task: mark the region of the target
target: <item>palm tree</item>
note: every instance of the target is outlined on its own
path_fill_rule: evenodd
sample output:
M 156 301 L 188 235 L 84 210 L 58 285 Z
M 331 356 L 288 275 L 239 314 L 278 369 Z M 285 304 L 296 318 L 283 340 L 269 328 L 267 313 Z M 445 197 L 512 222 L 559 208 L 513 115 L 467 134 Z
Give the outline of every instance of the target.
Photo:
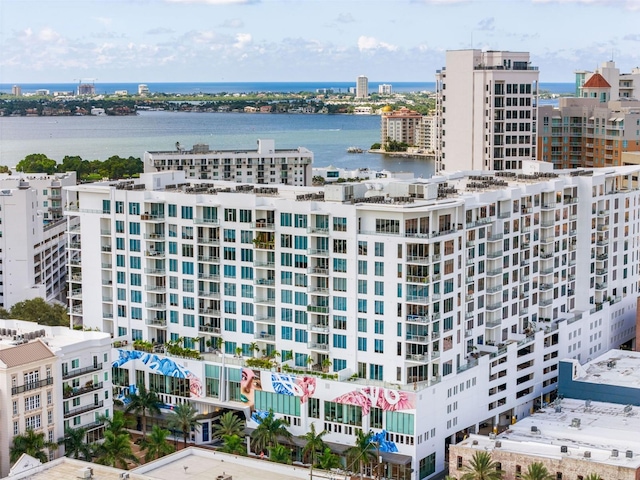
M 339 456 L 331 452 L 330 448 L 326 447 L 320 455 L 318 456 L 317 461 L 318 467 L 324 470 L 330 470 L 334 468 L 339 468 L 342 466 L 341 461 Z
M 156 393 L 151 390 L 147 390 L 143 383 L 139 388 L 137 394 L 131 394 L 129 404 L 125 407 L 125 412 L 129 412 L 133 411 L 137 414 L 141 414 L 142 418 L 142 429 L 143 439 L 146 435 L 146 415 L 148 411 L 151 414 L 161 414 L 158 405 L 160 401 Z
M 138 458 L 133 454 L 131 446 L 131 440 L 129 434 L 122 434 L 116 435 L 112 432 L 106 429 L 104 436 L 104 442 L 98 447 L 96 452 L 97 456 L 96 463 L 113 467 L 128 469 L 128 462 L 139 464 Z
M 584 480 L 601 480 L 601 478 L 599 474 L 595 473 L 591 473 L 584 477 Z
M 115 436 L 122 434 L 128 433 L 126 429 L 133 427 L 133 419 L 125 416 L 123 412 L 116 409 L 113 413 L 113 417 L 108 417 L 103 415 L 99 417 L 99 421 L 103 421 L 106 425 L 106 429 L 112 432 Z
M 362 431 L 358 430 L 356 434 L 356 438 L 355 445 L 351 446 L 345 451 L 347 458 L 347 470 L 350 470 L 354 465 L 358 464 L 358 469 L 362 479 L 363 468 L 365 464 L 372 462 L 377 459 L 374 444 L 373 446 L 372 439 L 373 435 L 371 431 L 365 435 Z
M 32 429 L 27 429 L 25 434 L 18 435 L 13 438 L 13 444 L 10 449 L 10 462 L 13 463 L 17 461 L 23 453 L 25 453 L 37 459 L 43 463 L 48 462 L 48 456 L 44 449 L 53 450 L 58 448 L 57 444 L 46 441 L 44 432 L 35 433 Z
M 255 352 L 260 352 L 260 348 L 257 342 L 251 342 L 249 346 L 250 351 L 252 352 L 252 356 L 255 357 Z
M 92 456 L 92 449 L 90 444 L 86 443 L 86 429 L 81 427 L 73 429 L 66 426 L 64 438 L 58 442 L 64 444 L 65 450 L 65 456 L 86 461 L 90 461 Z
M 168 420 L 168 426 L 183 433 L 184 445 L 186 449 L 187 446 L 187 441 L 189 434 L 192 430 L 199 431 L 200 425 L 197 421 L 197 410 L 189 403 L 184 403 L 175 407 L 173 411 L 174 413 Z
M 245 421 L 236 416 L 233 412 L 229 411 L 219 417 L 219 421 L 212 428 L 212 435 L 216 437 L 222 438 L 226 435 L 231 436 L 237 436 L 241 438 L 244 436 Z
M 291 455 L 291 449 L 284 446 L 280 444 L 276 444 L 270 447 L 269 446 L 270 460 L 279 463 L 288 464 L 292 464 Z
M 547 468 L 540 462 L 535 462 L 528 465 L 527 471 L 519 476 L 520 479 L 525 480 L 553 480 L 554 476 L 550 474 Z
M 244 440 L 240 436 L 236 435 L 228 435 L 226 434 L 222 436 L 223 442 L 223 446 L 219 448 L 220 451 L 226 453 L 240 455 L 246 455 L 246 448 Z
M 305 440 L 305 445 L 302 450 L 302 454 L 310 459 L 310 478 L 313 479 L 313 468 L 317 452 L 322 452 L 327 447 L 321 437 L 326 435 L 328 431 L 324 430 L 320 433 L 316 433 L 315 424 L 312 423 L 309 431 L 304 435 L 298 437 Z
M 293 436 L 286 428 L 290 425 L 286 420 L 275 417 L 273 410 L 269 410 L 269 413 L 262 420 L 251 436 L 251 441 L 255 448 L 256 453 L 257 452 L 263 451 L 277 443 L 278 438 L 282 437 L 283 438 L 289 439 Z
M 473 456 L 468 466 L 464 468 L 465 472 L 462 476 L 460 480 L 501 480 L 503 472 L 497 468 L 498 464 L 492 460 L 490 452 L 478 451 Z
M 169 443 L 167 439 L 170 433 L 168 430 L 161 428 L 154 424 L 149 436 L 143 439 L 141 443 L 141 448 L 146 451 L 145 456 L 145 461 L 148 461 L 157 459 L 173 452 L 175 447 Z

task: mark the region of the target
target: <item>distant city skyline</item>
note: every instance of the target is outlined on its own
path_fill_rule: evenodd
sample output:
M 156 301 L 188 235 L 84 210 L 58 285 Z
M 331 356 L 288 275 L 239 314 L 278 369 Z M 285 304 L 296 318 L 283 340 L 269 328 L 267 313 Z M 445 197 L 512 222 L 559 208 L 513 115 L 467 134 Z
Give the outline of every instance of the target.
M 99 82 L 146 82 L 346 81 L 364 74 L 372 81 L 433 81 L 436 70 L 443 67 L 445 50 L 473 48 L 531 52 L 531 63 L 540 68 L 540 82 L 572 82 L 574 69 L 592 69 L 612 57 L 623 72 L 640 65 L 640 34 L 636 33 L 640 17 L 640 1 L 632 0 L 349 0 L 340 2 L 327 0 L 91 0 L 2 0 L 0 4 L 0 83 L 70 82 L 95 79 Z

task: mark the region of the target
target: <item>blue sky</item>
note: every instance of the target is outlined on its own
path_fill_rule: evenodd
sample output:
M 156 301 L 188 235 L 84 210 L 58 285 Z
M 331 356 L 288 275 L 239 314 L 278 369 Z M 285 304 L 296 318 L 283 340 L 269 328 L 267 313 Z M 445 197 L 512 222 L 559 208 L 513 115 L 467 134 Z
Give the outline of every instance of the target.
M 612 57 L 624 73 L 640 64 L 640 0 L 145 0 L 0 0 L 0 83 L 72 82 L 80 78 L 106 82 L 164 82 L 349 81 L 364 73 L 373 81 L 433 81 L 435 70 L 443 67 L 445 50 L 469 48 L 530 51 L 533 65 L 540 66 L 540 82 L 573 82 L 575 69 L 592 69 Z

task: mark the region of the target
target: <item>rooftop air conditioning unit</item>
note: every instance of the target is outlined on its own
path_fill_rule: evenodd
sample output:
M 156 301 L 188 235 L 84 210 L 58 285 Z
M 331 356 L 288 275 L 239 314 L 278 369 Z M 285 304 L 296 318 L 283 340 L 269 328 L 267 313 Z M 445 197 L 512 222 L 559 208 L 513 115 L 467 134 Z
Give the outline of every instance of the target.
M 531 432 L 536 433 L 538 432 L 538 430 L 537 426 L 531 426 Z
M 633 458 L 634 454 L 632 450 L 627 450 L 626 453 L 626 458 Z
M 83 479 L 91 479 L 92 477 L 92 469 L 88 467 L 84 468 L 79 469 L 78 474 L 78 478 Z
M 502 447 L 501 446 L 501 441 L 496 441 L 495 443 L 495 447 L 498 448 Z
M 591 452 L 589 451 L 585 451 L 584 454 L 584 458 L 591 458 Z
M 472 443 L 472 445 L 478 445 L 478 441 L 477 440 L 473 440 Z
M 611 454 L 612 457 L 618 457 L 619 453 L 620 452 L 616 449 L 612 449 Z
M 129 479 L 129 473 L 127 472 L 122 472 L 121 474 L 120 472 L 119 478 L 123 480 Z
M 561 453 L 568 453 L 568 447 L 563 445 L 562 447 L 561 445 Z

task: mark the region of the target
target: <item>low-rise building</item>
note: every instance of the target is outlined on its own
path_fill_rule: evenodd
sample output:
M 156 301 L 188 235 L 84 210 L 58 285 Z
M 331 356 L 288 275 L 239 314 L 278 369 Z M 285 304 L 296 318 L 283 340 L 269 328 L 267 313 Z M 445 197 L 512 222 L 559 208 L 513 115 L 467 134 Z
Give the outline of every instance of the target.
M 184 170 L 187 179 L 225 180 L 241 183 L 298 185 L 310 185 L 313 159 L 313 153 L 304 147 L 293 149 L 276 149 L 274 140 L 258 139 L 256 150 L 211 150 L 207 144 L 195 144 L 191 150 L 184 149 L 177 143 L 175 151 L 166 151 L 144 152 L 144 172 L 175 170 Z
M 9 450 L 15 436 L 25 433 L 27 429 L 45 433 L 45 440 L 54 443 L 63 438 L 65 429 L 86 428 L 88 442 L 101 438 L 104 427 L 102 417 L 111 415 L 113 408 L 110 359 L 111 345 L 110 335 L 101 332 L 72 330 L 66 327 L 50 327 L 19 320 L 0 320 L 0 404 L 4 407 L 0 413 L 0 475 L 7 475 L 9 468 Z M 50 459 L 62 452 L 57 451 L 50 451 Z

